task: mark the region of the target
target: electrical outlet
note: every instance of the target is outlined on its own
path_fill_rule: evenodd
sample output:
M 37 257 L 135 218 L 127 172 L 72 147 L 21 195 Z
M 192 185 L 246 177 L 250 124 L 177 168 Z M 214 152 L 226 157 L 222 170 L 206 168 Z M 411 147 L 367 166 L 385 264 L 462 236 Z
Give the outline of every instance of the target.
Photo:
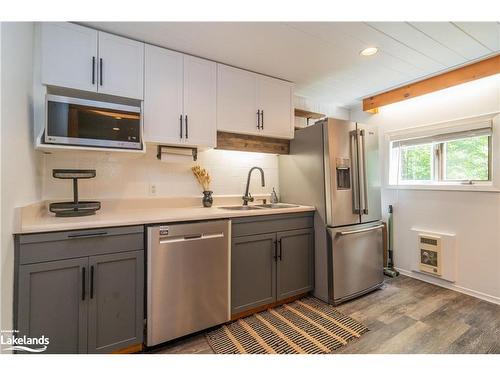
M 150 184 L 149 192 L 152 196 L 156 195 L 156 191 L 157 189 L 156 184 L 152 184 L 154 183 Z

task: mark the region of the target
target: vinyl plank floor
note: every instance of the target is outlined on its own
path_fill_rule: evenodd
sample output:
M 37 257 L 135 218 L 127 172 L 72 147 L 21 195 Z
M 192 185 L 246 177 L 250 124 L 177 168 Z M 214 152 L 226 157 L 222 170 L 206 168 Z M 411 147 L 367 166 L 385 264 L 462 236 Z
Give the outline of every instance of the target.
M 386 279 L 386 283 L 381 289 L 336 307 L 338 310 L 365 324 L 371 330 L 333 353 L 336 354 L 399 353 L 500 353 L 500 306 L 408 277 L 400 276 L 394 279 Z M 208 354 L 213 352 L 206 339 L 205 334 L 201 333 L 177 340 L 149 352 L 156 354 Z

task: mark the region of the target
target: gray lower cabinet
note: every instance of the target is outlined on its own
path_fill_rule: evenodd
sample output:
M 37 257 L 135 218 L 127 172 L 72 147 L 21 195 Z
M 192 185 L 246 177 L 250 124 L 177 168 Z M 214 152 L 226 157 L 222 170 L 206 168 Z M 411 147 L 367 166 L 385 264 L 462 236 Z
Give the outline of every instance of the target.
M 88 330 L 88 353 L 107 353 L 142 342 L 143 330 L 143 290 L 144 268 L 143 251 L 136 251 L 132 252 L 120 253 L 89 257 L 90 276 Z
M 271 303 L 276 300 L 276 264 L 275 259 L 276 233 L 238 237 L 232 239 L 231 256 L 231 302 L 233 314 Z
M 307 292 L 313 289 L 314 283 L 314 231 L 312 228 L 296 230 L 277 233 L 278 258 L 277 265 L 277 300 L 281 300 L 289 297 Z
M 314 290 L 314 242 L 313 213 L 299 213 L 301 214 L 273 215 L 232 219 L 231 276 L 231 314 L 236 314 Z
M 144 238 L 142 226 L 24 235 L 16 236 L 16 268 L 14 324 L 19 336 L 38 337 L 44 335 L 50 339 L 46 353 L 108 353 L 143 342 L 144 266 Z
M 87 325 L 88 305 L 84 295 L 85 291 L 85 272 L 88 262 L 88 257 L 39 263 L 20 266 L 19 273 L 18 320 L 17 327 L 20 336 L 25 335 L 29 337 L 39 337 L 43 335 L 50 340 L 46 353 L 87 353 Z

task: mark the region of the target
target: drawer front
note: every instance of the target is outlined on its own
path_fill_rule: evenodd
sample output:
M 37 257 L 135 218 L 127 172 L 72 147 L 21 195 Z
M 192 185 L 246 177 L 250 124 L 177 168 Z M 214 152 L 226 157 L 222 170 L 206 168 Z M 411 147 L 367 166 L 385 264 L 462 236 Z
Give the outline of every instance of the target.
M 312 211 L 307 213 L 277 215 L 270 215 L 254 217 L 240 218 L 232 219 L 232 237 L 237 237 L 258 234 L 270 233 L 291 230 L 310 228 L 314 227 Z
M 144 230 L 143 226 L 134 226 L 132 227 L 104 228 L 50 233 L 23 235 L 16 236 L 16 248 L 19 264 L 26 264 L 57 260 L 67 259 L 111 253 L 131 251 L 144 249 Z

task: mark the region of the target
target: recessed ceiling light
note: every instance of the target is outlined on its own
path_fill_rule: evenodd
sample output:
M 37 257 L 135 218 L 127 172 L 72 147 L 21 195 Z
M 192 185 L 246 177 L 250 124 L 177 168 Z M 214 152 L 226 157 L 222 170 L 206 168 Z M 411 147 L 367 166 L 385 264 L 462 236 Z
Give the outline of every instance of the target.
M 360 50 L 360 55 L 365 56 L 370 56 L 376 54 L 378 52 L 378 48 L 376 47 L 369 47 L 367 48 L 366 48 L 361 51 Z

